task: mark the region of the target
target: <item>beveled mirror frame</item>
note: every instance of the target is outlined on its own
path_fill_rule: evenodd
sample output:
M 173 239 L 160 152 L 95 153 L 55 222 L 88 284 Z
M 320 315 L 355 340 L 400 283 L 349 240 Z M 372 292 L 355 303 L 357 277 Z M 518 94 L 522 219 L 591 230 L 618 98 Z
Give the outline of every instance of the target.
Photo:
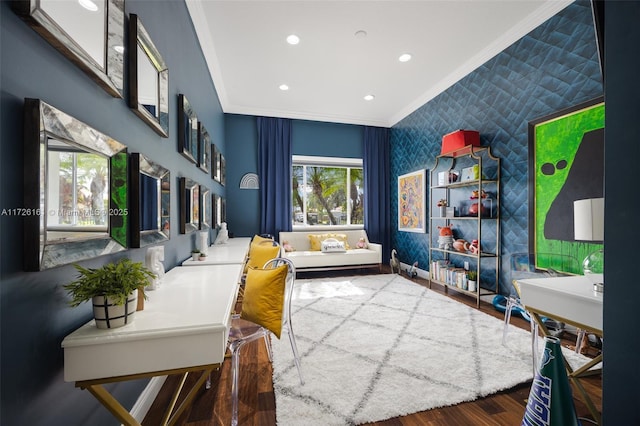
M 130 14 L 129 21 L 128 47 L 129 83 L 129 106 L 140 118 L 162 137 L 168 137 L 169 127 L 169 91 L 168 68 L 161 55 L 144 27 L 136 14 Z M 137 48 L 139 44 L 158 73 L 158 118 L 151 114 L 140 102 L 139 96 L 138 69 L 138 63 Z
M 212 194 L 212 226 L 215 228 L 219 228 L 221 221 L 221 197 L 217 194 Z
M 24 268 L 28 271 L 38 271 L 125 250 L 128 242 L 128 182 L 127 169 L 128 158 L 126 146 L 73 117 L 38 99 L 26 98 L 24 107 L 24 209 L 32 214 L 24 215 Z M 47 222 L 50 212 L 47 197 L 47 181 L 48 171 L 47 150 L 51 138 L 96 154 L 103 155 L 109 159 L 109 191 L 108 234 L 103 235 L 87 232 L 86 238 L 76 238 L 67 241 L 59 240 L 50 243 L 47 239 Z
M 119 98 L 123 98 L 124 56 L 124 51 L 118 52 L 115 47 L 124 47 L 124 0 L 105 0 L 107 9 L 106 16 L 105 40 L 106 66 L 100 65 L 81 47 L 79 43 L 68 35 L 53 18 L 40 7 L 40 0 L 12 0 L 12 9 L 37 32 L 53 46 L 59 50 L 62 54 L 73 62 L 108 93 L 112 96 Z
M 209 171 L 211 159 L 211 139 L 209 134 L 205 126 L 200 122 L 198 122 L 199 131 L 198 132 L 198 167 L 205 173 L 209 174 Z
M 220 154 L 220 184 L 223 186 L 227 185 L 226 184 L 226 162 L 223 154 Z
M 220 182 L 221 178 L 220 177 L 220 152 L 218 148 L 215 144 L 212 144 L 211 150 L 212 156 L 212 173 L 211 171 L 212 176 L 215 181 Z
M 209 189 L 204 186 L 200 186 L 200 198 L 201 202 L 200 211 L 200 230 L 209 230 L 212 226 L 212 202 L 211 193 Z
M 178 94 L 178 101 L 179 110 L 178 119 L 178 152 L 194 164 L 198 164 L 198 148 L 199 138 L 198 119 L 195 112 L 187 98 L 184 94 Z
M 200 226 L 200 205 L 199 184 L 191 179 L 183 177 L 179 177 L 179 184 L 180 210 L 180 233 L 182 234 L 191 233 L 198 230 Z M 193 219 L 197 216 L 196 220 Z M 187 193 L 189 196 L 187 199 Z
M 130 180 L 131 184 L 130 191 L 130 211 L 131 247 L 135 248 L 144 247 L 149 245 L 163 242 L 170 239 L 170 224 L 169 219 L 163 220 L 163 217 L 168 217 L 170 213 L 169 203 L 163 203 L 163 196 L 166 191 L 170 191 L 170 171 L 162 166 L 154 162 L 142 154 L 138 153 L 132 153 L 130 157 Z M 157 191 L 157 216 L 155 220 L 158 228 L 150 230 L 141 230 L 140 220 L 144 210 L 143 197 L 140 187 L 142 175 L 148 176 L 154 179 L 158 182 Z M 170 192 L 166 192 L 170 197 Z

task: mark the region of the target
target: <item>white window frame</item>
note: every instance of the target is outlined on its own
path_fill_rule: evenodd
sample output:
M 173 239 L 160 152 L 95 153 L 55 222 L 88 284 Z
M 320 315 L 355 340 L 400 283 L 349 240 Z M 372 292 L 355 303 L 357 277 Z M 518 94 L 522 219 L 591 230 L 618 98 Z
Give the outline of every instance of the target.
M 359 158 L 325 157 L 320 156 L 292 155 L 292 166 L 310 166 L 356 168 L 363 168 L 363 160 Z M 294 231 L 301 230 L 338 230 L 345 229 L 353 230 L 364 229 L 364 224 L 342 225 L 313 225 L 304 224 L 300 225 L 293 225 L 292 228 Z M 307 193 L 303 191 L 303 216 L 306 220 Z M 347 200 L 350 200 L 350 173 L 347 173 Z M 350 223 L 351 209 L 347 208 L 347 222 Z M 305 171 L 302 185 L 306 188 L 306 169 Z

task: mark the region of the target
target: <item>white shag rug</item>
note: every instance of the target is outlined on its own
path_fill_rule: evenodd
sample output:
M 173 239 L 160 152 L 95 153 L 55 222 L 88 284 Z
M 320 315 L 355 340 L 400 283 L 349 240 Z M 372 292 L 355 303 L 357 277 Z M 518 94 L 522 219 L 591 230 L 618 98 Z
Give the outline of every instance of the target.
M 292 321 L 299 351 L 305 384 L 301 387 L 288 338 L 273 339 L 273 378 L 276 400 L 277 423 L 282 426 L 311 425 L 353 425 L 381 420 L 473 400 L 533 379 L 530 332 L 512 326 L 509 332 L 509 341 L 506 347 L 501 344 L 503 325 L 502 321 L 414 283 L 398 275 L 382 274 L 339 278 L 296 280 L 293 300 Z M 586 358 L 566 349 L 565 358 L 583 362 Z

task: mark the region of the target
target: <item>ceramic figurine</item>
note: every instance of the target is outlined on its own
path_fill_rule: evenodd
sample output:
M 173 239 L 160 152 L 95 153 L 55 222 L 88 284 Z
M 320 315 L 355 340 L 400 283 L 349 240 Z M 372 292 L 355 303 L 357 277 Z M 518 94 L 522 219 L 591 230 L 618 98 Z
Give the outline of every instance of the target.
M 220 229 L 214 242 L 214 245 L 219 245 L 228 243 L 229 236 L 226 222 L 221 222 L 220 227 Z

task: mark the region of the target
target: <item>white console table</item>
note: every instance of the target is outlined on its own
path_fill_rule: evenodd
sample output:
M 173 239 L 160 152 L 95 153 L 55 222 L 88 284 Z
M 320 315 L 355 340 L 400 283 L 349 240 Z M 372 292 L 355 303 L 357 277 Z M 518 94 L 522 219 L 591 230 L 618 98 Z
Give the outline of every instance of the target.
M 76 386 L 90 391 L 119 421 L 128 426 L 139 424 L 102 385 L 108 383 L 174 374 L 183 374 L 183 385 L 189 372 L 203 372 L 183 402 L 172 415 L 173 404 L 169 407 L 163 424 L 173 424 L 191 401 L 210 373 L 221 365 L 224 359 L 232 312 L 235 304 L 242 267 L 238 265 L 203 266 L 198 268 L 176 267 L 165 274 L 163 283 L 157 290 L 147 291 L 148 299 L 143 310 L 137 312 L 132 323 L 123 327 L 109 330 L 97 329 L 93 320 L 84 325 L 66 337 L 61 344 L 64 350 L 64 380 L 70 382 L 76 381 Z M 176 393 L 174 402 L 181 390 L 181 385 Z
M 195 261 L 190 258 L 186 260 L 182 263 L 182 266 L 200 266 L 211 265 L 234 264 L 243 264 L 245 260 L 250 244 L 251 238 L 247 237 L 242 237 L 238 238 L 230 238 L 226 244 L 216 245 L 209 246 L 206 260 L 199 260 Z
M 537 323 L 545 336 L 550 335 L 541 317 L 552 318 L 569 324 L 593 334 L 603 337 L 603 293 L 594 291 L 592 282 L 584 276 L 572 276 L 568 277 L 554 277 L 517 280 L 520 290 L 521 302 Z M 602 353 L 600 355 L 574 371 L 565 360 L 569 378 L 577 387 L 595 420 L 600 424 L 601 417 L 579 380 L 579 378 L 594 372 L 593 367 L 602 362 Z

